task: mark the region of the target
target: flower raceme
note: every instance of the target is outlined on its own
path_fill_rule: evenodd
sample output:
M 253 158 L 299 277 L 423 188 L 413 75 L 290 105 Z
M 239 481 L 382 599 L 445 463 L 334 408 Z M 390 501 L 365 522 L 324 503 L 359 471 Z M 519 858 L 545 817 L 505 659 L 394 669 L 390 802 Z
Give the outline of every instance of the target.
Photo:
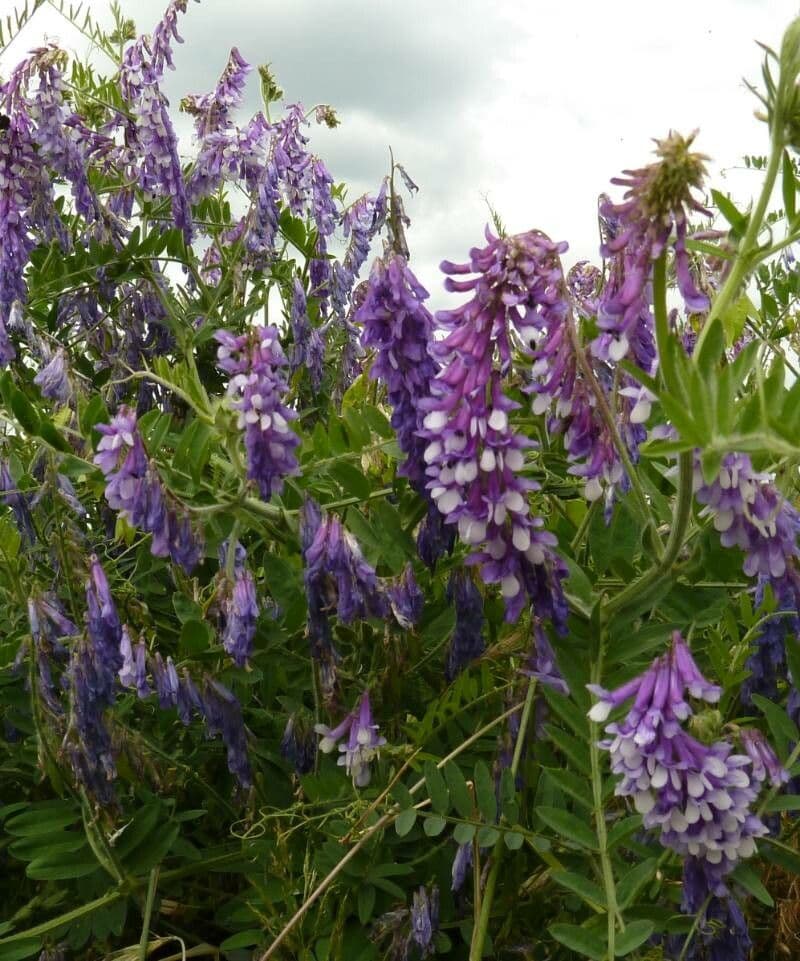
M 108 424 L 98 424 L 97 429 L 101 434 L 94 460 L 104 473 L 107 482 L 105 495 L 110 507 L 119 511 L 130 524 L 152 534 L 151 551 L 155 556 L 168 556 L 188 573 L 196 566 L 201 555 L 201 547 L 192 530 L 188 515 L 170 503 L 170 497 L 163 488 L 155 466 L 149 461 L 139 432 L 135 413 L 124 405 Z
M 442 268 L 448 275 L 447 289 L 474 293 L 471 299 L 457 309 L 437 313 L 438 325 L 447 335 L 432 347 L 442 366 L 430 386 L 430 396 L 420 403 L 425 412 L 422 434 L 428 442 L 425 452 L 429 494 L 449 523 L 457 524 L 460 538 L 473 549 L 469 562 L 477 564 L 486 583 L 498 583 L 506 605 L 506 619 L 514 621 L 527 600 L 558 621 L 564 608 L 561 592 L 562 567 L 552 550 L 557 541 L 530 512 L 527 495 L 539 485 L 521 475 L 525 450 L 534 444 L 511 427 L 508 414 L 520 406 L 503 392 L 502 378 L 511 372 L 514 348 L 522 348 L 537 316 L 553 308 L 558 296 L 552 285 L 559 253 L 565 249 L 535 231 L 509 238 L 496 238 L 487 231 L 488 246 L 471 250 L 468 264 L 443 263 Z M 469 273 L 477 275 L 467 280 L 453 279 Z
M 753 732 L 743 736 L 746 755 L 734 754 L 732 744 L 721 740 L 707 746 L 690 736 L 681 725 L 693 714 L 685 694 L 715 704 L 722 691 L 703 677 L 680 634 L 675 632 L 669 652 L 656 659 L 645 673 L 611 692 L 591 684 L 590 689 L 598 699 L 588 716 L 597 723 L 605 722 L 611 711 L 633 698 L 633 703 L 623 721 L 605 727 L 611 738 L 600 745 L 610 753 L 612 771 L 620 777 L 616 790 L 617 795 L 632 797 L 637 811 L 643 815 L 645 827 L 659 830 L 661 843 L 684 856 L 702 860 L 720 880 L 741 860 L 755 853 L 755 839 L 767 833 L 767 828 L 751 809 L 767 773 L 774 780 L 783 780 L 776 760 L 761 736 Z
M 248 478 L 256 482 L 261 496 L 266 500 L 282 491 L 285 478 L 300 472 L 294 451 L 300 440 L 288 425 L 298 416 L 282 402 L 288 387 L 283 370 L 288 364 L 278 338 L 278 330 L 273 326 L 261 326 L 237 337 L 224 330 L 217 331 L 215 336 L 220 345 L 217 354 L 219 367 L 231 375 L 227 391 L 233 400 L 232 406 L 238 413 L 238 426 L 244 431 Z

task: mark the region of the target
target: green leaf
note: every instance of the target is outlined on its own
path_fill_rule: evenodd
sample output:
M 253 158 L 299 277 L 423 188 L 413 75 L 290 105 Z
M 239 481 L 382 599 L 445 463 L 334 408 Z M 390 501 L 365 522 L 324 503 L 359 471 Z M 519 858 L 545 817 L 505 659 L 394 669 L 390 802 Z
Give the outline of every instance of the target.
M 25 812 L 10 818 L 6 821 L 5 828 L 8 833 L 16 836 L 25 837 L 58 833 L 65 827 L 75 824 L 80 820 L 80 813 L 71 802 L 57 802 L 51 805 L 46 802 L 40 805 L 35 805 Z
M 126 863 L 130 871 L 135 874 L 143 874 L 149 871 L 163 860 L 167 855 L 180 832 L 180 824 L 169 822 L 160 828 L 156 837 L 151 839 L 146 846 L 140 846 L 127 858 Z
M 619 906 L 623 910 L 631 904 L 644 885 L 648 883 L 655 874 L 658 864 L 658 858 L 649 858 L 629 870 L 617 883 L 617 894 Z
M 628 923 L 624 931 L 617 935 L 615 947 L 615 957 L 624 957 L 642 945 L 651 935 L 655 926 L 653 922 L 648 920 L 635 920 Z
M 496 828 L 489 826 L 483 826 L 478 831 L 477 838 L 479 846 L 484 848 L 492 847 L 496 844 L 500 837 L 500 833 Z
M 26 938 L 28 939 L 17 940 L 4 945 L 0 945 L 0 961 L 21 961 L 37 953 L 42 948 L 42 942 L 41 938 Z
M 426 836 L 431 837 L 435 837 L 442 833 L 448 822 L 443 818 L 435 816 L 428 816 L 423 819 L 423 830 Z
M 800 795 L 785 795 L 772 798 L 765 804 L 765 811 L 769 813 L 800 810 Z M 793 673 L 792 677 L 800 676 Z
M 548 929 L 554 939 L 566 947 L 582 956 L 588 957 L 596 961 L 603 961 L 606 955 L 605 941 L 599 935 L 576 925 L 560 923 L 551 925 Z
M 584 875 L 569 871 L 551 871 L 550 875 L 553 881 L 576 894 L 591 905 L 605 907 L 606 901 L 604 893 L 598 884 L 590 880 Z
M 800 855 L 790 847 L 772 838 L 766 837 L 759 841 L 759 853 L 767 860 L 779 866 L 793 875 L 800 877 Z
M 371 919 L 376 899 L 376 888 L 371 884 L 364 884 L 359 887 L 358 896 L 358 914 L 359 920 L 362 925 L 367 925 Z
M 608 833 L 608 848 L 610 849 L 620 843 L 636 831 L 642 826 L 642 819 L 641 815 L 632 815 L 619 821 L 611 827 Z
M 588 777 L 591 777 L 591 765 L 588 746 L 586 742 L 578 739 L 552 724 L 547 724 L 546 731 L 548 736 L 566 756 L 574 766 Z
M 30 862 L 26 868 L 26 875 L 30 878 L 36 880 L 62 880 L 82 878 L 100 870 L 100 866 L 97 860 L 89 851 L 79 856 L 72 852 L 63 850 L 45 855 Z
M 728 197 L 713 188 L 711 192 L 714 203 L 718 210 L 731 226 L 734 237 L 741 237 L 745 232 L 747 227 L 748 217 L 739 211 L 733 203 Z
M 730 876 L 734 880 L 750 894 L 767 907 L 770 908 L 774 907 L 774 901 L 757 874 L 749 864 L 740 863 Z
M 410 808 L 399 813 L 395 821 L 395 830 L 399 837 L 404 837 L 412 830 L 417 819 L 417 812 L 414 808 Z
M 537 815 L 547 826 L 566 839 L 590 850 L 597 850 L 597 839 L 593 830 L 586 822 L 573 814 L 562 809 L 549 807 L 539 807 L 536 811 Z
M 263 938 L 263 933 L 257 929 L 248 929 L 230 936 L 220 943 L 219 948 L 223 951 L 231 951 L 237 949 L 249 947 L 260 944 Z
M 486 763 L 480 760 L 475 764 L 474 775 L 474 782 L 477 806 L 486 821 L 495 822 L 497 815 L 497 801 L 495 791 L 494 780 Z
M 450 799 L 447 785 L 443 776 L 433 761 L 429 760 L 425 762 L 423 769 L 426 785 L 433 809 L 435 811 L 441 814 L 446 814 L 450 807 Z
M 589 719 L 573 701 L 549 685 L 542 685 L 541 689 L 551 709 L 580 737 L 584 738 L 588 737 L 589 727 Z
M 706 378 L 710 392 L 715 389 L 712 378 L 716 366 L 725 349 L 725 334 L 722 321 L 719 317 L 715 317 L 708 328 L 704 333 L 704 340 L 700 351 L 693 358 L 700 373 Z
M 593 810 L 593 799 L 590 792 L 588 782 L 583 778 L 571 771 L 564 769 L 545 768 L 544 772 L 548 780 L 552 781 L 559 789 L 570 796 L 588 810 Z
M 181 651 L 190 654 L 203 654 L 211 648 L 213 640 L 213 632 L 209 624 L 203 621 L 193 620 L 188 620 L 182 625 L 179 642 Z
M 464 776 L 456 761 L 450 761 L 444 767 L 444 775 L 449 791 L 450 798 L 457 813 L 463 818 L 471 818 L 473 814 L 473 802 Z
M 765 716 L 771 732 L 775 741 L 780 742 L 790 741 L 797 742 L 800 738 L 800 733 L 794 723 L 782 708 L 758 694 L 752 694 L 752 701 Z
M 507 848 L 513 851 L 521 848 L 525 839 L 523 835 L 514 831 L 504 833 L 504 841 Z
M 476 826 L 473 824 L 458 823 L 455 827 L 453 835 L 456 842 L 460 845 L 471 843 L 476 833 Z

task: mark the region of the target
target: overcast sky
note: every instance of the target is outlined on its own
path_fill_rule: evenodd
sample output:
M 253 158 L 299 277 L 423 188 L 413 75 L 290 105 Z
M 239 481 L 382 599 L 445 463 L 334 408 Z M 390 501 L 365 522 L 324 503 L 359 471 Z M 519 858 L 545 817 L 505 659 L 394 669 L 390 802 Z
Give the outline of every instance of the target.
M 437 265 L 442 258 L 458 260 L 479 240 L 488 215 L 485 197 L 496 208 L 511 233 L 537 227 L 572 246 L 566 262 L 597 256 L 596 200 L 621 169 L 648 163 L 652 137 L 700 128 L 696 147 L 714 158 L 715 185 L 745 203 L 758 187 L 757 174 L 741 170 L 741 155 L 767 152 L 766 130 L 752 115 L 757 103 L 742 81 L 760 82 L 761 53 L 755 39 L 778 48 L 784 27 L 798 11 L 797 0 L 673 0 L 667 5 L 628 0 L 622 2 L 507 0 L 207 0 L 190 6 L 180 25 L 184 41 L 166 86 L 174 108 L 184 93 L 203 93 L 212 87 L 233 44 L 254 65 L 269 61 L 289 100 L 332 103 L 343 122 L 334 132 L 315 127 L 311 146 L 325 159 L 335 179 L 349 183 L 352 196 L 376 186 L 387 169 L 389 144 L 421 189 L 407 205 L 413 224 L 409 237 L 413 265 L 438 306 L 445 302 Z M 15 61 L 45 36 L 83 53 L 87 46 L 57 14 L 45 8 L 8 53 Z M 139 0 L 124 5 L 140 31 L 150 31 L 161 15 L 166 0 Z M 252 113 L 259 107 L 258 80 L 253 77 L 246 106 Z M 89 0 L 88 8 L 103 20 L 107 4 Z M 13 5 L 13 0 L 0 0 L 0 12 Z

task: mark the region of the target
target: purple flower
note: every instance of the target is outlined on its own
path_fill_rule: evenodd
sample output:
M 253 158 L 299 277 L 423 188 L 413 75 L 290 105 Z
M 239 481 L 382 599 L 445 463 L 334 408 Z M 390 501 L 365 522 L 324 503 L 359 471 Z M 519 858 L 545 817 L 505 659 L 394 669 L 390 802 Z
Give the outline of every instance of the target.
M 133 647 L 128 626 L 124 625 L 122 631 L 120 650 L 123 660 L 122 666 L 118 672 L 119 680 L 123 687 L 136 689 L 139 698 L 144 699 L 152 693 L 147 680 L 147 651 L 145 643 L 141 640 Z
M 424 596 L 414 576 L 413 569 L 410 563 L 405 566 L 403 574 L 389 588 L 387 592 L 392 611 L 397 622 L 403 629 L 408 630 L 414 627 L 420 620 L 424 604 Z
M 221 736 L 226 749 L 228 769 L 238 781 L 242 788 L 247 789 L 252 785 L 252 772 L 249 761 L 247 745 L 247 737 L 239 702 L 230 690 L 212 678 L 207 678 L 200 698 L 201 710 L 210 737 Z
M 62 405 L 68 403 L 72 395 L 72 388 L 70 384 L 66 363 L 66 357 L 63 349 L 59 348 L 45 366 L 34 376 L 34 382 L 40 389 L 43 396 L 57 401 Z
M 148 196 L 171 198 L 174 224 L 183 232 L 187 244 L 192 240 L 192 218 L 177 147 L 177 139 L 168 110 L 168 102 L 159 87 L 166 66 L 173 68 L 171 39 L 180 40 L 177 30 L 177 16 L 186 10 L 187 0 L 171 0 L 163 18 L 155 28 L 152 38 L 141 37 L 124 51 L 120 73 L 120 87 L 123 98 L 129 103 L 138 123 L 131 132 L 133 145 L 139 161 L 139 185 Z
M 776 754 L 762 733 L 756 729 L 745 728 L 739 731 L 741 743 L 752 763 L 752 775 L 754 780 L 762 782 L 768 778 L 772 786 L 776 787 L 788 782 L 789 774 L 778 759 Z
M 484 616 L 483 597 L 469 574 L 462 570 L 455 570 L 451 575 L 447 585 L 446 594 L 447 598 L 455 607 L 455 627 L 447 652 L 445 666 L 445 677 L 449 683 L 472 661 L 479 657 L 485 649 L 483 634 Z
M 414 893 L 410 915 L 411 932 L 409 936 L 409 947 L 412 942 L 418 947 L 421 958 L 432 956 L 435 951 L 434 938 L 439 926 L 439 889 L 434 885 L 429 896 L 425 888 L 421 887 Z
M 97 430 L 102 436 L 98 443 L 94 461 L 103 471 L 107 482 L 105 494 L 109 507 L 119 511 L 130 524 L 152 534 L 151 551 L 155 556 L 168 556 L 188 573 L 196 566 L 201 552 L 200 545 L 192 530 L 188 516 L 172 506 L 155 468 L 148 460 L 141 437 L 138 431 L 136 414 L 124 405 L 108 424 L 97 424 Z
M 150 663 L 154 686 L 158 697 L 160 707 L 165 710 L 177 706 L 180 682 L 178 673 L 171 656 L 168 656 L 165 662 L 160 652 L 156 652 Z
M 292 765 L 299 776 L 313 771 L 317 748 L 313 732 L 293 716 L 289 716 L 281 741 L 280 748 L 281 756 Z
M 686 952 L 684 936 L 673 936 L 668 939 L 669 956 L 676 959 L 681 957 L 689 961 L 748 961 L 752 945 L 749 935 L 747 923 L 739 906 L 715 871 L 704 861 L 691 857 L 686 859 L 684 866 L 681 909 L 684 914 L 693 915 L 703 912 L 698 929 Z
M 60 692 L 52 677 L 51 665 L 53 661 L 60 662 L 62 666 L 67 659 L 68 653 L 60 638 L 78 634 L 78 628 L 64 613 L 57 598 L 49 593 L 29 598 L 28 603 L 28 614 L 37 672 L 37 688 L 39 696 L 50 712 L 58 717 L 64 714 L 59 696 Z
M 613 183 L 627 187 L 623 202 L 615 205 L 607 198 L 601 203 L 600 212 L 610 229 L 602 248 L 603 256 L 615 259 L 611 282 L 607 285 L 599 303 L 598 324 L 610 337 L 608 350 L 622 358 L 649 303 L 647 288 L 650 281 L 653 263 L 665 249 L 675 231 L 673 245 L 678 286 L 688 309 L 694 312 L 708 310 L 708 298 L 698 290 L 690 272 L 685 243 L 689 212 L 711 215 L 693 196 L 692 191 L 701 189 L 706 171 L 704 155 L 690 152 L 695 133 L 686 138 L 671 132 L 667 138 L 656 142 L 657 163 L 635 170 L 625 171 L 626 176 L 612 179 Z
M 220 600 L 220 613 L 222 625 L 222 642 L 225 650 L 239 667 L 246 667 L 252 654 L 253 644 L 259 610 L 253 574 L 246 568 L 243 557 L 240 564 L 236 562 L 232 581 L 228 579 L 228 572 L 225 570 Z M 237 552 L 240 546 L 236 543 Z
M 473 858 L 472 843 L 468 842 L 463 844 L 458 845 L 457 851 L 453 861 L 451 872 L 452 880 L 451 885 L 451 889 L 454 893 L 460 891 L 464 884 L 468 871 L 472 866 Z
M 308 315 L 305 291 L 299 279 L 295 277 L 293 287 L 290 317 L 293 344 L 290 364 L 292 372 L 304 365 L 309 371 L 312 389 L 317 392 L 322 384 L 325 349 L 324 339 L 321 330 L 312 326 Z
M 227 128 L 230 124 L 230 114 L 241 104 L 248 74 L 251 68 L 241 55 L 237 48 L 233 47 L 230 52 L 228 60 L 214 91 L 203 96 L 189 95 L 181 101 L 181 109 L 193 116 L 195 123 L 195 132 L 198 139 L 203 140 L 211 134 Z
M 675 631 L 669 652 L 656 660 L 645 673 L 612 692 L 590 685 L 598 701 L 588 715 L 594 722 L 603 722 L 614 708 L 633 698 L 633 704 L 624 720 L 605 727 L 612 738 L 601 745 L 610 752 L 612 771 L 620 777 L 615 794 L 631 797 L 647 828 L 660 830 L 660 843 L 684 856 L 703 860 L 720 880 L 741 860 L 755 853 L 755 839 L 768 831 L 751 809 L 762 784 L 748 756 L 732 754 L 732 744 L 722 740 L 706 746 L 688 735 L 680 725 L 692 714 L 684 693 L 714 703 L 720 698 L 720 688 L 708 682 L 699 671 L 682 637 Z
M 0 500 L 12 510 L 17 528 L 22 540 L 32 545 L 36 538 L 28 497 L 20 491 L 17 484 L 11 476 L 7 460 L 0 460 Z
M 244 430 L 248 465 L 248 478 L 257 482 L 262 497 L 266 500 L 282 491 L 285 477 L 300 473 L 293 449 L 299 444 L 299 439 L 288 426 L 298 416 L 282 402 L 288 387 L 282 370 L 287 364 L 275 326 L 257 327 L 249 333 L 236 337 L 224 330 L 217 331 L 219 366 L 231 375 L 227 393 L 233 400 L 232 407 L 237 410 L 239 427 Z
M 324 753 L 330 753 L 338 747 L 341 754 L 337 763 L 345 767 L 346 773 L 352 777 L 354 787 L 366 787 L 371 779 L 370 762 L 378 756 L 380 746 L 386 745 L 386 740 L 377 734 L 378 726 L 373 720 L 368 692 L 366 690 L 361 697 L 357 708 L 350 712 L 338 726 L 331 728 L 322 724 L 315 725 L 314 731 L 322 736 L 318 748 Z M 344 739 L 346 743 L 338 743 Z
M 355 322 L 363 326 L 361 344 L 366 349 L 375 348 L 375 358 L 370 370 L 370 377 L 385 383 L 392 408 L 391 422 L 397 436 L 398 443 L 406 458 L 399 470 L 418 492 L 423 492 L 426 483 L 425 440 L 418 434 L 423 425 L 424 414 L 418 402 L 429 395 L 431 382 L 437 372 L 437 365 L 429 351 L 433 332 L 433 318 L 423 303 L 429 295 L 410 270 L 402 256 L 396 254 L 387 260 L 377 259 L 373 265 L 364 299 L 354 315 Z

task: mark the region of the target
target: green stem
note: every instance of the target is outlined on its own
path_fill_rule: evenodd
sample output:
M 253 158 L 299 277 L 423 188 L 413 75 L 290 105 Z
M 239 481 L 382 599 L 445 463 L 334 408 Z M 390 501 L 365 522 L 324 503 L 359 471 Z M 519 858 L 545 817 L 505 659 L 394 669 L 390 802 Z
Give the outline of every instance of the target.
M 578 337 L 573 316 L 569 314 L 566 324 L 567 330 L 578 365 L 595 399 L 598 411 L 604 422 L 625 471 L 630 481 L 633 494 L 638 503 L 650 532 L 653 545 L 657 557 L 661 557 L 663 550 L 651 509 L 636 470 L 632 462 L 626 445 L 619 431 L 614 414 L 610 407 L 603 388 L 598 382 L 586 357 L 585 351 Z
M 692 925 L 685 939 L 678 961 L 685 961 L 688 951 L 700 925 L 701 921 L 704 917 L 712 896 L 713 895 L 709 894 L 700 910 L 696 914 Z
M 714 300 L 707 318 L 698 338 L 693 354 L 697 358 L 701 353 L 704 342 L 713 321 L 725 313 L 738 294 L 755 263 L 757 251 L 758 238 L 781 164 L 784 145 L 781 126 L 782 106 L 781 102 L 776 102 L 772 122 L 771 150 L 763 184 L 755 209 L 751 213 L 745 233 L 738 247 L 737 253 L 730 272 L 718 295 Z
M 597 838 L 603 884 L 606 902 L 607 920 L 607 950 L 609 961 L 614 961 L 615 955 L 616 921 L 619 916 L 620 928 L 624 932 L 624 924 L 618 910 L 615 883 L 611 861 L 608 850 L 608 840 L 603 799 L 603 785 L 600 761 L 600 750 L 599 746 L 600 730 L 596 722 L 590 721 L 590 749 L 591 773 L 595 828 Z M 605 641 L 601 633 L 598 655 L 592 667 L 592 683 L 599 684 L 602 677 L 602 671 Z
M 469 961 L 478 961 L 482 958 L 490 920 L 494 896 L 504 848 L 504 840 L 502 834 L 496 842 L 491 856 L 492 861 L 480 904 L 480 912 L 473 933 Z M 521 758 L 528 726 L 535 698 L 536 684 L 535 678 L 530 678 L 521 718 L 510 769 L 512 777 L 516 777 Z
M 680 453 L 679 465 L 678 495 L 670 533 L 662 557 L 659 562 L 648 570 L 639 578 L 614 597 L 609 600 L 605 608 L 606 616 L 618 615 L 621 610 L 649 594 L 670 574 L 672 567 L 680 552 L 691 514 L 693 474 L 693 454 L 689 451 Z
M 141 935 L 138 950 L 137 961 L 146 961 L 148 952 L 150 925 L 158 882 L 159 872 L 159 867 L 157 866 L 151 870 L 148 886 L 143 915 L 143 922 Z
M 660 365 L 663 365 L 666 354 L 669 335 L 669 326 L 666 296 L 666 254 L 662 253 L 655 261 L 653 267 L 653 299 L 656 342 L 658 356 Z
M 117 888 L 94 900 L 36 926 L 7 936 L 0 939 L 0 946 L 46 934 L 119 900 L 127 895 L 127 891 Z

